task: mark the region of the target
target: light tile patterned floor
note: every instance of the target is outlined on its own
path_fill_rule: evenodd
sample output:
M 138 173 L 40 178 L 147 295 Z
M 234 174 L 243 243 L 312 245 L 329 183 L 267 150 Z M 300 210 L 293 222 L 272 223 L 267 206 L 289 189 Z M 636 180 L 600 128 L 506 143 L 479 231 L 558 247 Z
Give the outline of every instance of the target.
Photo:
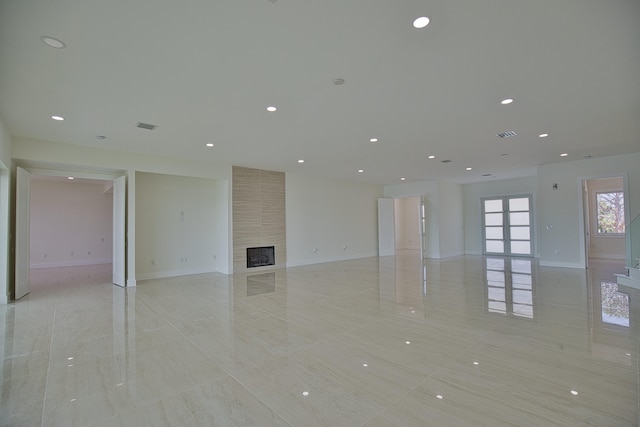
M 613 273 L 623 272 L 623 264 L 594 263 L 589 271 L 539 267 L 530 260 L 468 256 L 422 264 L 415 253 L 407 252 L 397 257 L 373 258 L 292 268 L 254 275 L 208 274 L 140 282 L 138 288 L 123 289 L 110 285 L 110 265 L 33 271 L 32 293 L 20 301 L 0 308 L 0 350 L 3 357 L 0 420 L 2 426 L 351 426 L 548 426 L 555 425 L 630 426 L 638 424 L 640 291 L 615 287 Z

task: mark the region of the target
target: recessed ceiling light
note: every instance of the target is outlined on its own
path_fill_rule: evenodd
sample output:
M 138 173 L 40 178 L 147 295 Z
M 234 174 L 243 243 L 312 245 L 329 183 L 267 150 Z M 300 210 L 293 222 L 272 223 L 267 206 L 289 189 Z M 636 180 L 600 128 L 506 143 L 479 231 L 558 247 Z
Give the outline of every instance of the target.
M 107 139 L 107 137 L 103 135 L 96 135 L 96 139 L 100 141 L 105 141 L 103 140 Z
M 428 24 L 429 24 L 430 20 L 428 17 L 424 16 L 423 17 L 419 17 L 414 20 L 413 23 L 414 28 L 419 29 L 425 28 Z
M 68 180 L 74 180 L 75 178 L 71 176 L 70 177 L 69 175 Z
M 549 134 L 547 133 L 543 133 L 538 135 L 540 139 L 541 138 L 545 138 L 549 136 Z
M 504 154 L 499 155 L 504 158 L 508 156 L 508 154 L 506 153 L 502 153 Z
M 563 153 L 559 156 L 564 157 L 568 156 L 568 153 Z
M 405 181 L 407 179 L 405 177 L 401 177 L 400 179 L 401 181 Z
M 268 110 L 266 111 L 273 112 L 277 111 L 277 107 L 273 106 L 268 106 L 267 109 Z
M 471 171 L 473 169 L 471 167 L 467 167 L 466 169 L 467 171 Z
M 443 398 L 443 396 L 441 395 L 436 395 L 437 399 L 442 400 Z
M 335 85 L 343 85 L 345 82 L 345 80 L 341 78 L 336 78 L 336 80 L 335 78 L 333 82 L 334 84 Z
M 300 159 L 299 158 L 298 163 L 301 163 L 299 164 L 306 162 L 302 159 Z
M 378 142 L 378 138 L 370 138 L 370 142 Z
M 505 100 L 504 98 L 501 102 L 502 105 L 507 105 L 513 103 L 514 100 L 511 98 L 506 98 Z
M 437 157 L 434 155 L 429 155 L 428 158 L 430 159 L 434 159 Z
M 208 143 L 207 142 L 206 147 L 214 147 L 214 144 L 212 143 Z
M 365 171 L 361 169 L 360 170 L 359 168 L 358 173 L 362 173 Z
M 63 121 L 65 120 L 64 117 L 55 115 L 53 115 L 52 114 L 51 119 L 58 121 Z
M 309 392 L 307 391 L 303 391 L 302 395 L 306 397 L 307 396 L 309 396 Z
M 47 46 L 58 49 L 62 49 L 66 47 L 66 44 L 62 41 L 56 38 L 48 36 L 41 36 L 40 38 L 42 42 L 46 44 Z

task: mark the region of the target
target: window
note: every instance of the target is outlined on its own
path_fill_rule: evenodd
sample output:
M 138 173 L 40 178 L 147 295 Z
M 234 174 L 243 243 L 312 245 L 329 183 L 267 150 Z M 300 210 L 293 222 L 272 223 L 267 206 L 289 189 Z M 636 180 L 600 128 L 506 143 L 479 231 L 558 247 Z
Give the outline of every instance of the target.
M 596 193 L 597 230 L 598 234 L 625 234 L 624 209 L 624 192 L 615 192 L 600 192 Z

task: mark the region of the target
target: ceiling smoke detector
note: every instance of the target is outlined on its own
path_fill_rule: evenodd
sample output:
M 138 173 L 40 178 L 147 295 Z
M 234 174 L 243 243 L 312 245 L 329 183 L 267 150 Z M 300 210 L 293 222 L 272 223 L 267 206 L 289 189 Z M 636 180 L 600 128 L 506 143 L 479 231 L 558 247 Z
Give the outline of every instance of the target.
M 151 124 L 142 122 L 138 122 L 136 125 L 137 128 L 139 128 L 147 130 L 154 130 L 159 126 Z
M 508 131 L 504 132 L 497 134 L 498 137 L 503 138 L 507 138 L 512 137 L 517 135 L 518 134 L 514 131 Z

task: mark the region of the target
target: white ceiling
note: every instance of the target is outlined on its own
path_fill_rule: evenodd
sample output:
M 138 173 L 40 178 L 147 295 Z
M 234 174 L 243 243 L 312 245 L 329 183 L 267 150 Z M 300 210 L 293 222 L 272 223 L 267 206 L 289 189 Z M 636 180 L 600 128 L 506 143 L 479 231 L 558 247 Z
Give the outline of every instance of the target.
M 229 164 L 381 184 L 434 179 L 469 182 L 533 175 L 540 164 L 640 151 L 640 0 L 276 0 L 107 0 L 0 0 L 0 112 L 13 136 L 177 157 L 213 164 Z M 52 49 L 39 40 L 44 34 L 65 41 L 66 49 Z M 432 24 L 419 31 L 411 26 L 414 17 L 429 15 Z M 155 132 L 135 128 L 138 121 L 159 125 Z M 498 133 L 514 129 L 519 135 L 508 139 L 497 138 Z M 507 96 L 516 100 L 511 106 L 499 104 Z M 50 115 L 64 115 L 65 122 L 52 121 Z M 337 77 L 347 80 L 341 87 L 332 83 Z M 275 114 L 265 111 L 270 104 L 279 107 Z M 108 137 L 98 142 L 96 135 Z

